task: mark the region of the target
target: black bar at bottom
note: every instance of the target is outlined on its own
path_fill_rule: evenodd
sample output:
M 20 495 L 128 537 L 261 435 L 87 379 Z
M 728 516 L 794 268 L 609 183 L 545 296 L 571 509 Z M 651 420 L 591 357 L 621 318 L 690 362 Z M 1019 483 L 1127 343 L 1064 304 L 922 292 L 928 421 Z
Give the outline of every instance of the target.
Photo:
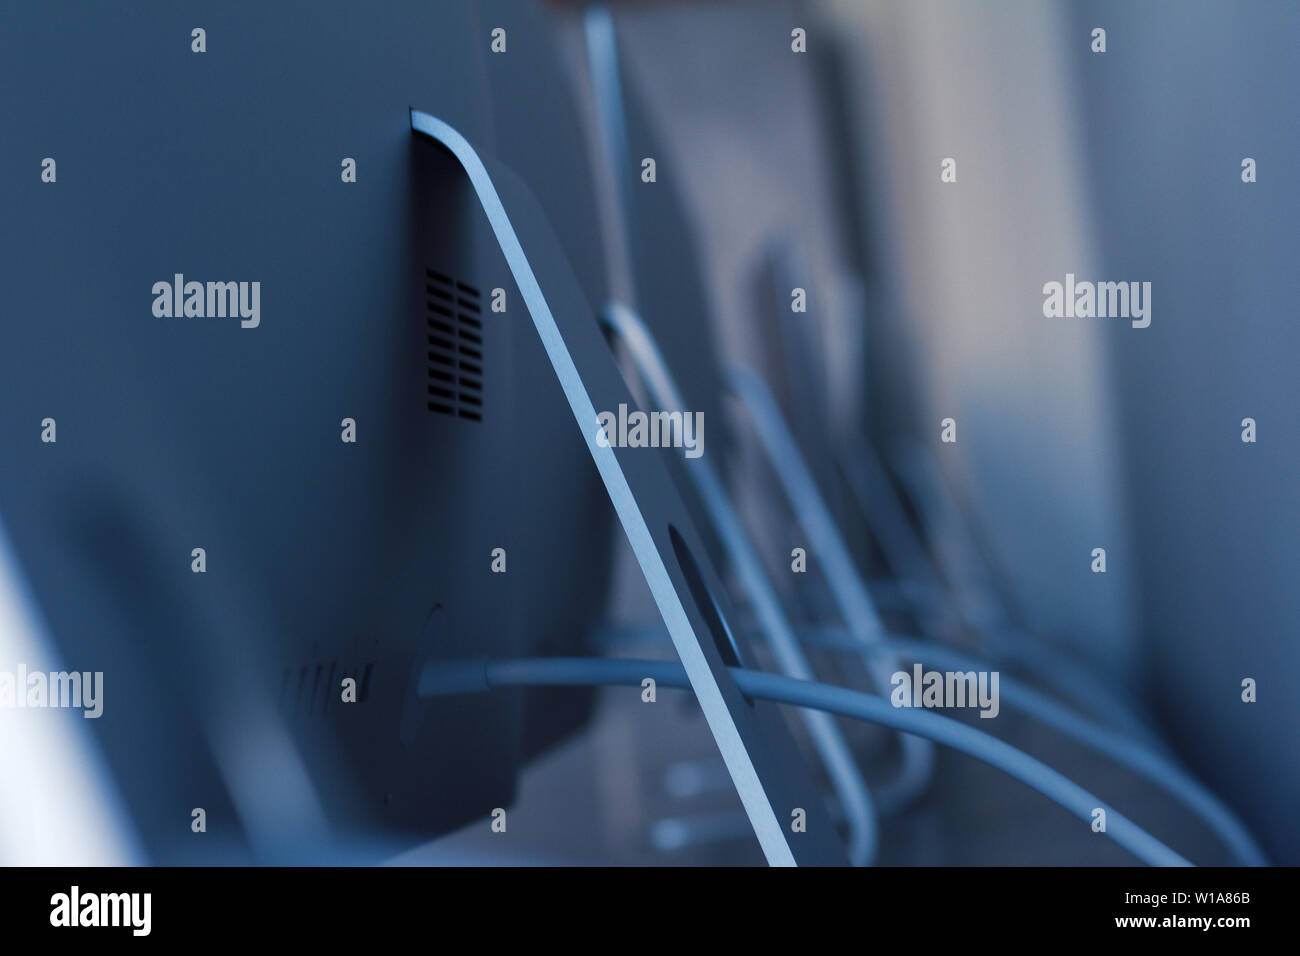
M 1186 940 L 1195 936 L 1231 943 L 1256 930 L 1278 932 L 1288 925 L 1296 873 L 1294 869 L 1005 869 L 737 870 L 636 869 L 192 868 L 124 869 L 12 868 L 0 870 L 0 932 L 6 942 L 74 940 L 80 946 L 154 939 L 169 943 L 281 941 L 330 946 L 408 940 L 421 946 L 495 946 L 514 936 L 541 946 L 586 941 L 606 946 L 681 943 L 700 930 L 718 941 L 760 940 L 775 926 L 827 943 L 826 929 L 849 930 L 863 945 L 890 941 L 927 946 L 939 940 L 994 942 L 1095 937 Z

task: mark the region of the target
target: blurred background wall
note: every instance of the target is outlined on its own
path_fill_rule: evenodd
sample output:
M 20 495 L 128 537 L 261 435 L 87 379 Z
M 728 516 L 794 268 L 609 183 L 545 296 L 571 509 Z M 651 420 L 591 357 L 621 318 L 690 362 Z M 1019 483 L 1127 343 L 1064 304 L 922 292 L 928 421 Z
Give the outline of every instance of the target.
M 920 428 L 970 502 L 1031 623 L 1086 650 L 1153 703 L 1182 754 L 1258 826 L 1277 860 L 1300 861 L 1300 833 L 1285 822 L 1300 797 L 1300 698 L 1294 689 L 1300 600 L 1292 580 L 1300 565 L 1300 457 L 1294 413 L 1300 406 L 1296 158 L 1300 153 L 1300 71 L 1295 54 L 1300 8 L 1291 3 L 908 3 L 830 0 L 820 7 L 848 52 L 860 114 L 861 153 L 872 157 L 871 220 L 885 281 L 897 284 L 897 309 L 875 316 L 873 368 L 889 363 L 882 353 L 911 350 L 923 414 L 906 423 L 885 418 L 885 428 Z M 1045 320 L 1040 286 L 1068 272 L 1083 278 L 1153 282 L 1153 322 L 1141 331 L 1117 320 Z M 937 446 L 937 420 L 946 415 L 959 420 L 959 444 Z M 1087 555 L 1095 545 L 1108 549 L 1108 574 L 1091 575 Z M 957 158 L 958 181 L 939 189 L 939 161 Z M 1258 704 L 1241 702 L 1241 680 L 1260 681 Z M 1245 416 L 1260 423 L 1256 445 L 1239 440 Z M 1241 182 L 1242 158 L 1258 161 L 1258 183 Z M 1108 31 L 1105 54 L 1090 50 L 1094 27 Z
M 1128 680 L 1134 667 L 1133 581 L 1111 387 L 1105 353 L 1109 340 L 1142 333 L 1113 323 L 1043 319 L 1041 286 L 1066 275 L 1094 276 L 1098 260 L 1084 150 L 1089 131 L 1081 125 L 1070 72 L 1069 42 L 1058 5 L 1027 2 L 969 3 L 832 1 L 819 8 L 827 17 L 824 39 L 841 47 L 857 116 L 858 154 L 871 157 L 868 220 L 880 283 L 892 286 L 895 308 L 875 310 L 869 319 L 873 368 L 887 368 L 901 352 L 918 372 L 884 382 L 874 420 L 885 434 L 928 443 L 951 482 L 970 499 L 973 514 L 1032 629 L 1082 650 Z M 1090 553 L 1095 546 L 1107 548 L 1109 574 L 1092 575 Z M 957 444 L 940 444 L 940 420 L 957 420 Z M 941 162 L 956 159 L 956 183 L 941 183 Z
M 1104 64 L 1074 49 L 1087 159 L 1094 183 L 1093 210 L 1106 275 L 1148 278 L 1155 286 L 1155 319 L 1141 334 L 1115 336 L 1109 341 L 1134 541 L 1133 576 L 1141 588 L 1143 682 L 1159 707 L 1167 731 L 1194 768 L 1219 787 L 1260 832 L 1276 861 L 1300 863 L 1300 830 L 1291 822 L 1300 797 L 1300 699 L 1294 679 L 1300 664 L 1300 426 L 1300 327 L 1297 323 L 1300 198 L 1295 169 L 1300 152 L 1299 4 L 1283 2 L 1161 2 L 1078 4 L 1068 22 L 1074 36 L 1096 23 L 1114 24 Z M 1258 703 L 1241 703 L 1241 680 L 1257 680 Z M 1257 182 L 1242 183 L 1241 162 L 1247 156 L 1257 161 Z M 1257 419 L 1257 443 L 1241 442 L 1242 419 Z

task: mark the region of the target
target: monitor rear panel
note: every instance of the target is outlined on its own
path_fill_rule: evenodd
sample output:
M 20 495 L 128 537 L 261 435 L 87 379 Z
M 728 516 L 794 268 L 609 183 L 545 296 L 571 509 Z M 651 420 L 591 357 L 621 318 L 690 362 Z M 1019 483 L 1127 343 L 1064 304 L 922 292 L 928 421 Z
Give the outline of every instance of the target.
M 434 110 L 479 144 L 498 141 L 493 102 L 519 95 L 519 81 L 487 80 L 489 31 L 473 6 L 407 3 L 377 18 L 350 4 L 223 4 L 184 13 L 165 4 L 69 6 L 61 17 L 19 9 L 0 38 L 6 214 L 0 222 L 0 257 L 6 262 L 0 508 L 66 669 L 104 672 L 105 710 L 92 729 L 132 818 L 156 861 L 312 857 L 326 838 L 383 847 L 447 831 L 510 803 L 520 761 L 583 721 L 584 697 L 561 713 L 539 712 L 520 694 L 425 702 L 414 699 L 412 671 L 430 658 L 578 648 L 601 603 L 610 520 L 596 474 L 490 235 L 437 150 L 412 140 L 407 108 Z M 539 194 L 569 163 L 566 140 L 536 140 L 538 161 L 517 168 Z M 597 235 L 581 202 L 570 204 L 563 235 Z M 205 810 L 208 840 L 192 829 L 194 809 Z M 45 157 L 56 160 L 56 181 L 41 181 Z M 44 419 L 56 421 L 57 441 L 42 442 Z M 508 309 L 491 310 L 498 288 Z

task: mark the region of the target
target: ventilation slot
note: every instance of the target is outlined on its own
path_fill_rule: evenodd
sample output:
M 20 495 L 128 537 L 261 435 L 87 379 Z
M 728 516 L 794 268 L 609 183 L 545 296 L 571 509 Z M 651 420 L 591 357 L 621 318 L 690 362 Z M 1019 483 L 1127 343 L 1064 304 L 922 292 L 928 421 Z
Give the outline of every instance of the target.
M 476 288 L 434 269 L 426 269 L 424 276 L 426 311 L 426 347 L 428 376 L 426 402 L 428 411 L 474 421 L 481 421 L 483 410 L 483 377 L 484 363 L 480 292 Z
M 375 662 L 344 666 L 335 661 L 283 668 L 280 690 L 280 712 L 289 718 L 320 717 L 333 712 L 342 701 L 342 680 L 350 677 L 356 681 L 356 703 L 365 703 L 369 697 Z

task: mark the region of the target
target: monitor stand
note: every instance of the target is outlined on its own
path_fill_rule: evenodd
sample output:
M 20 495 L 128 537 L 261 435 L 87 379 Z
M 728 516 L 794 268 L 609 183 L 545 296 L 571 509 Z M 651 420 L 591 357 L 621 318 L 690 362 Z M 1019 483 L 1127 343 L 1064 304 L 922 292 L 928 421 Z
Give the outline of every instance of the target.
M 623 527 L 769 865 L 844 865 L 848 860 L 815 783 L 776 707 L 745 698 L 726 669 L 751 661 L 740 634 L 729 627 L 730 607 L 659 455 L 652 449 L 615 447 L 598 441 L 598 411 L 616 411 L 620 404 L 636 407 L 591 309 L 538 203 L 520 180 L 506 168 L 483 158 L 457 130 L 434 116 L 411 109 L 411 129 L 449 152 L 461 169 L 482 208 Z M 793 825 L 797 818 L 805 823 L 798 833 Z

